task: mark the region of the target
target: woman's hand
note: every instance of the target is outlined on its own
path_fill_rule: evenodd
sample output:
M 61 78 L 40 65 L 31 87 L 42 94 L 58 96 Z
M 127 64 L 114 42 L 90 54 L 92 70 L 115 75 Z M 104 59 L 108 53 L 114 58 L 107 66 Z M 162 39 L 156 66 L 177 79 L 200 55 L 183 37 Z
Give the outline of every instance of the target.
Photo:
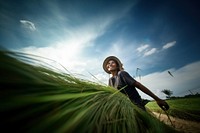
M 157 103 L 160 107 L 162 109 L 165 111 L 169 109 L 169 106 L 166 101 L 165 103 L 165 100 L 162 100 L 160 99 L 156 101 Z

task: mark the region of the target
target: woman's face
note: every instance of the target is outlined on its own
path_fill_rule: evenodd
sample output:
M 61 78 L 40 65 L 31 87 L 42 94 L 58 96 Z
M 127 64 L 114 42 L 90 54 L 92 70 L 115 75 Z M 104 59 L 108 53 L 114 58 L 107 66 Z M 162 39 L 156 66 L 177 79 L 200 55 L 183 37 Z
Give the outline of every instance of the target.
M 109 72 L 110 71 L 116 71 L 118 69 L 118 65 L 117 64 L 114 60 L 110 60 L 110 62 L 109 60 L 106 66 Z

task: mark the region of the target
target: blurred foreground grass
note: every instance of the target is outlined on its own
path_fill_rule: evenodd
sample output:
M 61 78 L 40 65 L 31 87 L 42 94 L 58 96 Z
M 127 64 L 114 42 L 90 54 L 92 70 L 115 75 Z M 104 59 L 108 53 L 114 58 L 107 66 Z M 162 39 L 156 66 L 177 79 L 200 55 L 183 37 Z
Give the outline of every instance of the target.
M 195 121 L 199 121 L 200 123 L 200 97 L 197 97 L 193 98 L 185 98 L 173 99 L 167 100 L 167 102 L 170 106 L 170 110 L 168 111 L 169 115 L 183 119 Z M 160 108 L 158 106 L 154 100 L 153 102 L 149 102 L 146 106 L 147 107 L 151 110 L 157 112 L 162 112 Z
M 115 89 L 95 83 L 76 78 L 69 74 L 56 72 L 48 68 L 48 67 L 32 65 L 22 62 L 20 58 L 24 57 L 28 60 L 34 60 L 28 57 L 24 54 L 16 53 L 5 51 L 0 51 L 0 106 L 0 132 L 28 132 L 32 133 L 47 132 L 56 132 L 60 133 L 64 132 L 83 133 L 118 133 L 162 133 L 175 132 L 174 130 L 159 121 L 147 113 L 138 108 L 124 95 Z

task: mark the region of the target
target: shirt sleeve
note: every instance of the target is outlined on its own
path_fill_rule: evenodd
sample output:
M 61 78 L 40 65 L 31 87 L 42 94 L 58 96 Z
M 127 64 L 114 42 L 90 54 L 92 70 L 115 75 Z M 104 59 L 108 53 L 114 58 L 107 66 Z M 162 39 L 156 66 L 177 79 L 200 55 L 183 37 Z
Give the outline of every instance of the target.
M 121 76 L 126 84 L 130 86 L 134 86 L 134 83 L 137 81 L 129 75 L 126 71 L 120 71 L 119 75 Z
M 111 86 L 111 79 L 109 79 L 108 82 L 108 86 Z

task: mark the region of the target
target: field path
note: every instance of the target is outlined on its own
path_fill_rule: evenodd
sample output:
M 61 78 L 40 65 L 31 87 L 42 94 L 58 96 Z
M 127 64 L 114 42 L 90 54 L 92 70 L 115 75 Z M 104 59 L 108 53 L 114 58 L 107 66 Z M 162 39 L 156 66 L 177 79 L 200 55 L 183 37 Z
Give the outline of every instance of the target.
M 168 115 L 162 114 L 160 116 L 160 113 L 154 112 L 153 111 L 153 115 L 161 121 L 170 126 L 174 127 L 175 129 L 184 133 L 200 133 L 200 122 L 197 122 L 185 120 L 177 118 L 170 116 L 170 118 L 172 122 L 172 124 L 170 121 L 167 116 Z

